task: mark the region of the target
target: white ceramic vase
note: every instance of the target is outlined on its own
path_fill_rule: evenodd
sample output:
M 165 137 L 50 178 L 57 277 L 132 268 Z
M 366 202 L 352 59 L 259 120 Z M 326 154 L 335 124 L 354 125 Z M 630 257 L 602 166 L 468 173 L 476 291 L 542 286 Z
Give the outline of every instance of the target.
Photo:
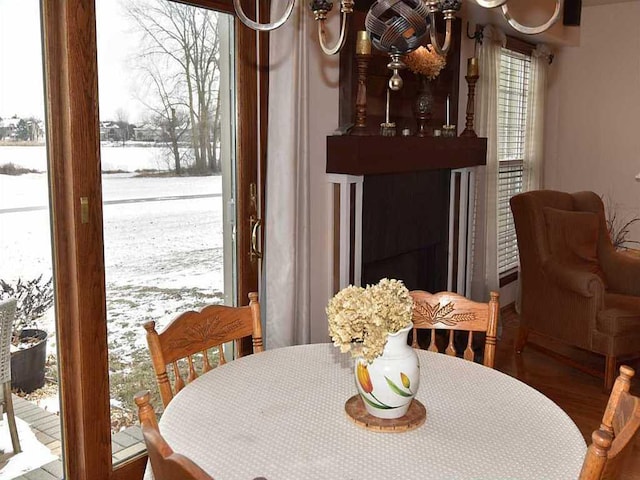
M 357 389 L 363 400 L 368 413 L 378 418 L 391 419 L 399 418 L 405 415 L 418 390 L 420 377 L 418 357 L 413 348 L 407 344 L 408 332 L 413 328 L 413 324 L 412 324 L 394 334 L 388 335 L 387 342 L 381 355 L 369 363 L 364 358 L 355 358 L 355 375 Z

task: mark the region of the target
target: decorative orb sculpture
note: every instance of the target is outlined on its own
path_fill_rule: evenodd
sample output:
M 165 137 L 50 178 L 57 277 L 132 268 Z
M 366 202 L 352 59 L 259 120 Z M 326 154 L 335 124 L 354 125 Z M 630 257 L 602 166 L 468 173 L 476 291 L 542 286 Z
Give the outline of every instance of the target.
M 421 46 L 423 36 L 427 33 L 429 22 L 429 10 L 422 0 L 378 0 L 370 7 L 365 20 L 365 28 L 369 33 L 373 45 L 379 50 L 393 54 L 406 54 Z

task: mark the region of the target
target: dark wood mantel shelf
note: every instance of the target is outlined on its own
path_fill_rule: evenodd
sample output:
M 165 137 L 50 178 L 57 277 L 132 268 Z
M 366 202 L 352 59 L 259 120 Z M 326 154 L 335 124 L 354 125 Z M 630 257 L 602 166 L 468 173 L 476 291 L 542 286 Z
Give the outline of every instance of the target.
M 455 138 L 403 136 L 385 137 L 377 135 L 366 136 L 344 135 L 327 136 L 327 161 L 326 172 L 356 175 L 394 174 L 437 169 L 452 169 L 476 166 L 486 164 L 487 139 L 462 137 Z

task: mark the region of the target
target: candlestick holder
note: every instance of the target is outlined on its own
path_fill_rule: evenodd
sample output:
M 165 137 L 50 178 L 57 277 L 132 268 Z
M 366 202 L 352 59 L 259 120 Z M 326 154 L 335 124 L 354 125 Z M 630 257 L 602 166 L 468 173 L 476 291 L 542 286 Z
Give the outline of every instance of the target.
M 428 124 L 432 114 L 433 102 L 433 95 L 431 89 L 431 85 L 427 77 L 423 75 L 419 75 L 420 85 L 416 98 L 413 105 L 413 109 L 417 124 L 417 127 L 415 135 L 419 137 L 424 137 L 428 135 Z
M 395 122 L 384 122 L 380 124 L 380 135 L 383 136 L 395 136 L 396 134 L 396 126 Z
M 479 78 L 478 74 L 464 76 L 468 85 L 468 93 L 466 113 L 466 119 L 465 128 L 460 136 L 463 137 L 470 137 L 475 138 L 478 136 L 474 130 L 474 109 L 475 87 L 477 82 Z
M 456 136 L 456 125 L 443 125 L 442 128 L 442 134 L 441 136 L 445 138 L 455 138 Z
M 367 99 L 366 84 L 368 67 L 372 57 L 371 53 L 356 53 L 357 71 L 358 84 L 356 98 L 356 112 L 355 125 L 352 134 L 357 135 L 362 135 L 365 133 L 367 112 Z

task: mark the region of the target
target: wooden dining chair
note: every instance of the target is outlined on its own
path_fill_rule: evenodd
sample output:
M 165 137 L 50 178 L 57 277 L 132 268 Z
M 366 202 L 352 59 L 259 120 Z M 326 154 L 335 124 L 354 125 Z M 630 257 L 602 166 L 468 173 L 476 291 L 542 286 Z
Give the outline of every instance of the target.
M 159 430 L 157 418 L 153 407 L 150 403 L 150 391 L 140 391 L 133 397 L 138 409 L 138 415 L 153 475 L 155 480 L 214 480 L 209 475 L 190 459 L 180 453 L 175 453 L 162 436 Z
M 438 293 L 432 293 L 417 290 L 410 292 L 414 302 L 413 313 L 413 340 L 412 345 L 415 349 L 419 347 L 417 335 L 419 329 L 431 329 L 430 341 L 427 350 L 439 352 L 436 340 L 436 330 L 448 330 L 448 343 L 443 352 L 454 357 L 458 354 L 454 342 L 454 332 L 459 331 L 468 331 L 467 345 L 463 353 L 464 359 L 474 361 L 473 338 L 475 332 L 486 333 L 484 351 L 483 364 L 493 369 L 495 356 L 497 327 L 499 311 L 499 294 L 491 291 L 489 303 L 476 302 L 456 293 L 443 291 Z
M 154 320 L 143 324 L 147 332 L 146 337 L 160 393 L 164 407 L 168 405 L 174 395 L 197 377 L 195 356 L 201 356 L 202 361 L 201 374 L 213 369 L 207 351 L 217 347 L 219 358 L 218 365 L 226 363 L 222 345 L 228 342 L 251 336 L 254 354 L 263 351 L 262 333 L 259 302 L 257 293 L 249 293 L 250 305 L 241 307 L 232 307 L 220 305 L 210 305 L 197 312 L 189 311 L 181 314 L 174 319 L 159 333 L 156 329 Z M 172 388 L 167 371 L 168 365 L 172 365 L 174 384 Z M 180 364 L 184 365 L 186 360 L 186 367 L 181 370 Z
M 594 431 L 592 435 L 592 443 L 586 454 L 579 480 L 608 480 L 619 479 L 626 460 L 634 449 L 634 441 L 638 440 L 640 428 L 640 398 L 629 393 L 631 379 L 636 373 L 631 367 L 624 365 L 619 368 L 620 373 L 615 382 L 599 429 Z

